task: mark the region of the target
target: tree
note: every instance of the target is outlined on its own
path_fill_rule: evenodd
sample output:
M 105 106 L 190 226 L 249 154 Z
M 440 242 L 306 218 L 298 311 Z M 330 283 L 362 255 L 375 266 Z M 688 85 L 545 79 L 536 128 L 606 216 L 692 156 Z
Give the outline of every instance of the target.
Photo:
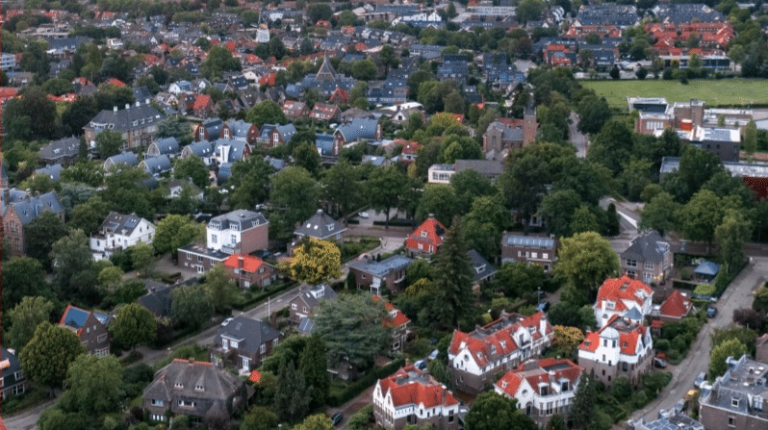
M 768 312 L 768 287 L 764 286 L 759 288 L 755 294 L 755 298 L 753 302 L 753 309 L 760 310 Z
M 263 124 L 284 124 L 288 123 L 288 119 L 283 112 L 281 106 L 271 100 L 265 100 L 257 104 L 246 112 L 246 121 L 253 124 L 260 129 L 262 128 Z
M 140 272 L 142 277 L 149 277 L 153 269 L 155 262 L 155 251 L 152 245 L 142 242 L 138 242 L 137 244 L 132 246 L 131 262 L 132 262 L 134 268 Z
M 100 270 L 99 269 L 97 277 L 98 285 L 102 288 L 104 293 L 109 294 L 113 294 L 119 286 L 123 279 L 124 273 L 121 267 L 111 265 Z M 92 265 L 92 269 L 97 266 L 96 265 Z
M 723 375 L 727 369 L 726 358 L 731 357 L 737 360 L 743 355 L 747 353 L 747 348 L 739 339 L 734 338 L 723 341 L 720 345 L 714 346 L 710 354 L 709 370 L 708 375 L 713 378 Z
M 614 66 L 609 73 L 610 77 L 614 80 L 616 80 L 620 79 L 620 72 L 619 68 L 615 65 Z
M 743 145 L 744 149 L 749 157 L 752 157 L 753 153 L 757 150 L 757 128 L 754 120 L 750 120 L 747 124 L 745 128 L 744 141 Z
M 79 337 L 72 331 L 66 328 L 54 326 L 46 321 L 37 326 L 33 337 L 22 351 L 19 357 L 26 376 L 34 381 L 53 388 L 61 387 L 67 375 L 67 370 L 70 364 L 80 355 L 86 353 L 85 347 L 81 343 Z
M 37 423 L 40 430 L 75 430 L 87 428 L 90 423 L 91 423 L 84 414 L 76 413 L 66 413 L 57 407 L 49 407 L 41 413 Z
M 359 203 L 361 199 L 361 192 L 363 185 L 360 180 L 360 175 L 353 165 L 347 159 L 342 158 L 333 166 L 324 172 L 321 182 L 324 186 L 323 188 L 326 199 L 333 203 L 338 209 L 342 217 L 345 217 L 351 213 Z
M 571 409 L 570 418 L 573 423 L 573 427 L 579 429 L 589 429 L 594 420 L 594 416 L 596 409 L 596 400 L 598 396 L 597 387 L 597 383 L 591 374 L 583 372 L 573 400 L 573 405 Z
M 565 236 L 569 236 L 573 233 L 571 227 L 571 220 L 579 208 L 583 207 L 583 202 L 580 196 L 574 190 L 570 189 L 558 190 L 551 194 L 546 195 L 542 200 L 541 209 L 541 215 L 547 218 L 547 230 L 550 234 L 554 234 L 561 237 Z
M 311 336 L 302 354 L 299 368 L 304 378 L 312 399 L 311 406 L 314 408 L 324 405 L 330 389 L 330 382 L 327 371 L 327 360 L 325 344 L 322 338 L 318 336 Z
M 367 183 L 368 190 L 367 190 L 372 208 L 380 212 L 385 212 L 385 230 L 388 226 L 391 208 L 397 207 L 401 197 L 405 192 L 407 185 L 407 178 L 397 167 L 393 166 L 375 169 L 371 175 Z
M 529 265 L 524 262 L 507 262 L 502 264 L 497 274 L 495 281 L 496 285 L 504 289 L 506 296 L 513 297 L 522 297 L 526 294 L 534 293 L 537 289 L 543 285 L 546 277 L 542 266 L 534 265 Z
M 608 277 L 618 272 L 619 268 L 619 257 L 611 247 L 608 241 L 595 232 L 586 232 L 577 234 L 570 238 L 563 239 L 559 252 L 559 262 L 555 269 L 556 274 L 564 278 L 572 286 L 591 295 L 596 292 L 600 284 Z
M 57 130 L 57 114 L 55 104 L 48 99 L 48 94 L 40 87 L 34 86 L 28 88 L 22 92 L 22 97 L 8 101 L 3 110 L 3 122 L 11 139 L 30 140 L 55 138 Z
M 203 286 L 198 284 L 197 286 L 184 287 L 178 288 L 172 291 L 172 316 L 175 325 L 188 327 L 197 329 L 213 315 L 213 306 L 209 301 Z
M 251 408 L 240 427 L 240 430 L 273 430 L 278 427 L 278 420 L 277 415 L 273 412 L 272 408 L 257 405 Z
M 43 210 L 39 216 L 28 223 L 24 228 L 25 249 L 27 256 L 38 260 L 46 267 L 50 266 L 49 255 L 54 243 L 67 234 L 67 230 L 63 223 L 53 211 L 47 210 Z
M 82 230 L 71 230 L 68 235 L 56 241 L 52 246 L 51 257 L 55 262 L 54 269 L 59 288 L 65 297 L 70 297 L 72 293 L 80 292 L 82 297 L 83 285 L 78 285 L 77 281 L 77 277 L 87 270 L 92 265 L 92 252 L 88 244 L 88 239 L 85 235 Z
M 420 198 L 416 213 L 416 217 L 417 221 L 421 221 L 427 218 L 431 214 L 443 222 L 448 225 L 455 215 L 459 215 L 456 213 L 457 205 L 457 197 L 453 187 L 443 184 L 431 184 L 426 187 L 424 192 Z
M 298 365 L 308 342 L 309 338 L 301 335 L 294 335 L 286 338 L 273 349 L 272 354 L 265 358 L 262 363 L 261 370 L 276 374 L 278 373 L 282 362 L 292 362 Z
M 723 169 L 722 165 L 717 155 L 695 147 L 688 144 L 683 150 L 678 171 L 680 177 L 684 188 L 683 192 L 669 192 L 680 202 L 688 201 L 689 198 L 698 191 L 700 187 L 710 179 L 714 174 Z M 667 190 L 667 183 L 670 177 L 668 174 L 663 183 L 665 190 Z
M 48 322 L 54 307 L 53 303 L 41 296 L 26 296 L 22 298 L 21 302 L 8 312 L 8 320 L 12 323 L 5 339 L 6 345 L 12 347 L 18 351 L 22 351 L 24 347 L 33 337 L 36 329 L 38 325 L 44 322 Z
M 270 219 L 270 224 L 275 218 L 274 227 L 277 238 L 286 241 L 292 237 L 294 228 L 297 223 L 303 222 L 315 212 L 321 191 L 317 183 L 303 167 L 291 166 L 279 172 L 271 178 L 271 184 L 270 199 L 273 205 L 279 208 L 285 208 L 278 216 Z
M 498 254 L 502 231 L 508 227 L 510 223 L 509 213 L 504 206 L 499 195 L 493 196 L 480 196 L 474 199 L 470 210 L 463 219 L 465 234 L 469 249 L 474 249 L 479 252 L 487 259 L 494 259 Z
M 542 430 L 568 430 L 566 423 L 562 415 L 554 414 L 550 418 Z M 590 33 L 591 35 L 595 33 Z
M 680 227 L 685 237 L 691 240 L 699 240 L 711 242 L 714 237 L 715 231 L 723 218 L 723 214 L 720 205 L 720 199 L 711 190 L 701 190 L 693 196 L 689 202 L 678 210 L 676 216 L 682 223 Z
M 455 218 L 451 227 L 446 233 L 442 249 L 435 262 L 434 282 L 437 292 L 437 302 L 439 306 L 437 313 L 438 320 L 444 327 L 457 327 L 460 319 L 467 315 L 470 309 L 467 304 L 472 302 L 472 286 L 474 279 L 460 219 Z
M 728 50 L 727 54 L 728 58 L 732 61 L 737 65 L 742 63 L 747 57 L 746 53 L 742 45 L 735 44 Z
M 673 230 L 676 224 L 676 220 L 675 215 L 678 209 L 678 205 L 673 199 L 671 195 L 665 192 L 661 192 L 650 200 L 641 211 L 641 220 L 638 226 L 642 229 L 654 229 L 658 231 L 661 236 Z
M 331 418 L 325 414 L 321 413 L 309 416 L 305 418 L 303 422 L 293 427 L 292 430 L 333 430 L 334 427 Z
M 150 201 L 150 194 L 145 182 L 150 178 L 150 174 L 139 167 L 129 167 L 122 165 L 111 168 L 104 180 L 106 187 L 100 190 L 99 195 L 107 205 L 108 209 L 121 213 L 136 213 L 137 215 L 147 219 L 152 219 L 154 215 L 154 210 Z
M 174 163 L 173 173 L 176 178 L 183 180 L 189 180 L 201 189 L 206 187 L 209 183 L 208 170 L 201 157 L 191 156 L 189 157 L 178 157 Z
M 124 144 L 124 143 L 121 133 L 111 130 L 104 130 L 96 136 L 95 142 L 97 150 L 101 158 L 105 159 L 119 153 L 121 148 Z
M 636 76 L 638 80 L 643 80 L 647 77 L 648 73 L 648 70 L 643 67 L 641 67 L 635 72 L 635 76 Z
M 366 59 L 361 61 L 356 61 L 352 63 L 351 70 L 352 77 L 359 80 L 369 81 L 375 79 L 377 74 L 378 70 L 374 62 L 370 59 Z
M 713 327 L 713 332 L 711 333 L 712 345 L 713 348 L 719 346 L 724 342 L 731 339 L 736 339 L 745 345 L 754 345 L 758 333 L 754 330 L 743 326 L 732 324 L 724 328 Z
M 232 166 L 232 175 L 230 182 L 234 187 L 234 191 L 231 196 L 232 202 L 236 208 L 247 209 L 251 210 L 258 204 L 265 202 L 269 196 L 269 186 L 270 176 L 274 173 L 274 169 L 261 155 L 253 155 L 237 161 Z
M 389 333 L 382 323 L 387 319 L 388 315 L 381 300 L 375 301 L 371 296 L 361 295 L 341 295 L 335 300 L 321 302 L 316 315 L 314 329 L 317 335 L 325 340 L 328 358 L 333 366 L 346 359 L 352 364 L 361 369 L 365 369 L 373 363 L 373 359 L 387 348 L 389 339 Z
M 571 219 L 570 228 L 571 232 L 575 233 L 590 232 L 600 232 L 601 228 L 596 216 L 590 209 L 590 207 L 586 205 L 582 205 L 576 211 Z
M 546 5 L 540 0 L 522 0 L 519 5 L 516 12 L 519 21 L 524 24 L 530 21 L 534 21 L 539 20 L 544 9 Z
M 555 325 L 553 328 L 554 332 L 553 341 L 553 345 L 567 356 L 572 356 L 585 337 L 581 329 L 575 327 L 571 327 L 559 325 Z
M 141 305 L 137 303 L 132 303 L 125 306 L 121 307 L 113 324 L 111 330 L 116 341 L 122 345 L 135 349 L 136 345 L 148 344 L 154 341 L 156 336 L 156 324 L 155 319 L 151 312 Z
M 342 277 L 341 264 L 341 254 L 338 246 L 328 241 L 307 237 L 294 249 L 294 255 L 283 267 L 290 277 L 300 282 L 315 285 Z
M 750 223 L 739 211 L 733 210 L 729 210 L 723 218 L 721 223 L 716 227 L 714 236 L 719 246 L 720 255 L 727 269 L 732 273 L 739 268 L 744 261 L 742 249 L 744 243 L 750 239 L 751 235 L 751 227 Z
M 66 407 L 87 415 L 93 415 L 97 416 L 104 413 L 117 412 L 122 408 L 120 404 L 125 395 L 123 379 L 123 367 L 115 356 L 111 355 L 100 357 L 93 355 L 84 354 L 77 357 L 68 368 L 67 375 L 64 385 L 67 390 L 59 402 Z
M 384 64 L 385 68 L 385 76 L 389 74 L 390 67 L 397 67 L 398 63 L 398 60 L 393 47 L 389 44 L 385 44 L 380 51 L 379 56 L 380 61 Z
M 517 403 L 516 399 L 511 399 L 494 391 L 488 391 L 479 395 L 467 414 L 465 418 L 465 428 L 468 430 L 507 430 L 511 429 L 520 430 L 536 430 L 536 425 L 532 420 L 517 409 Z
M 204 237 L 205 233 L 205 229 L 204 225 L 195 223 L 192 219 L 187 216 L 170 214 L 157 223 L 152 245 L 159 254 L 171 253 L 176 257 L 178 248 L 182 247 L 199 238 Z
M 241 69 L 241 65 L 238 59 L 232 56 L 228 49 L 223 46 L 214 46 L 209 50 L 205 61 L 203 61 L 201 69 L 204 76 L 210 79 L 221 79 L 224 71 L 235 71 Z
M 302 142 L 294 148 L 293 154 L 294 161 L 294 165 L 302 167 L 312 174 L 313 176 L 317 176 L 321 167 L 321 160 L 314 143 L 306 142 Z
M 588 159 L 602 164 L 607 167 L 616 175 L 621 171 L 621 163 L 625 160 L 629 160 L 633 149 L 633 132 L 624 120 L 613 119 L 606 122 L 600 131 L 591 142 L 588 155 Z
M 472 169 L 466 169 L 451 176 L 450 183 L 455 190 L 458 201 L 457 213 L 463 214 L 468 213 L 476 197 L 489 196 L 497 192 L 490 180 L 476 170 Z
M 275 402 L 274 409 L 281 421 L 295 421 L 301 418 L 307 412 L 311 399 L 310 395 L 306 388 L 306 384 L 302 374 L 296 370 L 293 362 L 282 361 L 281 363 L 275 395 Z
M 239 292 L 236 281 L 224 268 L 223 264 L 217 264 L 206 274 L 205 281 L 202 285 L 205 290 L 209 302 L 213 307 L 215 312 L 223 313 L 229 310 L 238 301 Z
M 29 257 L 21 256 L 19 257 L 14 257 L 2 263 L 2 304 L 4 309 L 10 309 L 23 301 L 26 296 L 51 296 L 51 291 L 45 279 L 45 271 L 42 265 L 39 261 Z
M 578 128 L 580 132 L 594 134 L 600 132 L 604 124 L 610 119 L 611 115 L 610 108 L 605 98 L 598 98 L 595 94 L 582 98 L 578 104 L 576 109 L 579 115 L 579 119 Z

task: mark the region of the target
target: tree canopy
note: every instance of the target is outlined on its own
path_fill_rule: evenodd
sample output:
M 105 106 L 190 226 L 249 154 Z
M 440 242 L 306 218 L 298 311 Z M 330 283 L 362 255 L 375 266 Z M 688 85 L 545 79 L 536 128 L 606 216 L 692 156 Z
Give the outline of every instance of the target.
M 66 328 L 55 326 L 46 321 L 37 326 L 33 337 L 22 351 L 19 357 L 26 376 L 37 382 L 52 388 L 61 387 L 66 377 L 69 366 L 78 356 L 86 353 L 85 347 L 81 343 L 79 337 L 72 331 Z
M 120 308 L 118 312 L 115 320 L 111 327 L 112 332 L 116 341 L 121 344 L 128 347 L 133 348 L 141 344 L 147 344 L 154 341 L 156 336 L 156 324 L 155 319 L 151 312 L 141 305 L 137 303 L 130 303 Z
M 315 285 L 342 277 L 341 266 L 341 254 L 339 248 L 336 244 L 326 241 L 308 237 L 301 241 L 299 245 L 294 250 L 294 255 L 284 264 L 283 269 L 294 279 L 300 282 Z

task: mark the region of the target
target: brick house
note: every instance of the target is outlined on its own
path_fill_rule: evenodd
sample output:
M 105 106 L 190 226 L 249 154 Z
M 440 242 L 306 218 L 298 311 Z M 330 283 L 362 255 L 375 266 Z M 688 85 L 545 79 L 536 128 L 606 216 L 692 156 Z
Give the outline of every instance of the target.
M 164 119 L 164 114 L 152 106 L 148 102 L 144 104 L 137 102 L 133 107 L 127 104 L 124 110 L 118 110 L 116 105 L 112 111 L 103 110 L 92 119 L 83 129 L 86 142 L 93 148 L 95 144 L 95 138 L 102 130 L 110 130 L 120 133 L 126 148 L 145 147 L 151 143 L 157 130 L 157 124 Z
M 93 311 L 88 311 L 81 309 L 69 304 L 65 310 L 59 322 L 59 326 L 70 329 L 77 334 L 89 354 L 94 354 L 99 357 L 104 357 L 110 353 L 110 343 L 109 334 L 107 327 L 110 321 L 110 316 L 104 313 Z
M 186 415 L 196 421 L 219 422 L 232 418 L 236 412 L 244 408 L 248 400 L 248 394 L 244 381 L 228 371 L 219 368 L 208 362 L 201 362 L 192 360 L 174 359 L 175 360 L 156 372 L 153 380 L 145 389 L 142 396 L 142 408 L 147 411 L 152 421 L 168 422 L 168 418 L 177 415 Z
M 63 138 L 58 140 L 52 141 L 47 145 L 40 149 L 40 162 L 47 165 L 61 164 L 63 167 L 67 167 L 73 164 L 79 155 L 80 141 L 80 137 L 72 136 L 67 138 Z
M 408 366 L 400 369 L 392 375 L 386 378 L 378 380 L 372 395 L 374 414 L 377 426 L 399 430 L 408 425 L 420 426 L 427 425 L 433 428 L 445 430 L 456 430 L 461 428 L 458 419 L 460 403 L 448 389 L 430 375 L 412 366 Z
M 604 326 L 614 316 L 625 318 L 628 313 L 635 308 L 641 322 L 643 317 L 651 314 L 652 310 L 652 302 L 653 290 L 641 281 L 633 279 L 626 275 L 624 275 L 619 278 L 612 278 L 606 279 L 599 289 L 596 302 L 593 308 L 598 326 Z
M 250 145 L 255 145 L 257 142 L 259 134 L 259 129 L 256 125 L 240 120 L 230 121 L 223 124 L 220 135 L 219 137 L 227 139 L 237 139 L 246 141 Z
M 269 147 L 276 147 L 280 145 L 288 143 L 293 135 L 298 131 L 293 124 L 282 125 L 276 124 L 264 124 L 261 129 L 257 141 L 259 144 L 263 144 Z
M 768 393 L 767 383 L 768 377 L 768 363 L 753 360 L 746 355 L 739 358 L 729 357 L 726 362 L 728 367 L 725 375 L 717 377 L 712 385 L 704 383 L 699 400 L 699 419 L 706 429 L 763 429 L 768 428 L 768 408 L 765 404 Z
M 322 121 L 336 122 L 340 120 L 341 116 L 341 110 L 337 105 L 333 104 L 320 103 L 316 103 L 313 108 L 309 115 L 310 119 Z
M 4 165 L 3 166 L 2 207 L 1 211 L 2 225 L 2 234 L 10 245 L 9 255 L 17 256 L 26 254 L 26 244 L 25 229 L 28 224 L 46 211 L 52 211 L 63 224 L 65 212 L 63 207 L 59 201 L 56 192 L 52 191 L 44 194 L 32 196 L 28 193 L 15 189 L 8 188 Z
M 641 235 L 633 240 L 629 247 L 620 256 L 622 273 L 626 273 L 632 278 L 640 279 L 647 284 L 663 285 L 672 276 L 673 264 L 673 255 L 669 243 L 662 238 L 654 229 Z
M 527 317 L 517 314 L 509 314 L 503 313 L 499 319 L 468 333 L 455 330 L 448 350 L 449 370 L 456 388 L 469 393 L 479 393 L 491 385 L 495 376 L 517 367 L 521 362 L 531 357 L 539 355 L 551 342 L 554 330 L 542 312 Z
M 498 381 L 494 385 L 494 389 L 497 393 L 508 397 L 517 400 L 518 408 L 535 421 L 537 425 L 542 426 L 547 423 L 553 414 L 559 414 L 567 421 L 581 376 L 582 369 L 570 360 L 564 359 L 547 358 L 536 360 L 528 360 L 515 369 L 508 372 Z
M 295 120 L 300 118 L 304 118 L 308 116 L 310 112 L 310 110 L 304 102 L 298 101 L 293 101 L 289 100 L 284 103 L 282 107 L 283 112 L 289 120 Z
M 504 233 L 501 243 L 501 248 L 502 262 L 524 262 L 530 264 L 535 264 L 543 267 L 546 273 L 551 273 L 557 261 L 557 252 L 559 244 L 558 240 L 552 237 L 544 237 L 528 236 L 512 233 Z
M 312 315 L 313 310 L 318 306 L 321 301 L 326 300 L 334 300 L 337 296 L 335 292 L 329 285 L 324 283 L 313 287 L 307 290 L 300 292 L 295 298 L 290 301 L 290 309 L 289 320 L 296 324 L 301 323 L 302 319 L 305 319 Z
M 206 244 L 192 244 L 178 249 L 178 260 L 177 264 L 196 269 L 198 273 L 205 273 L 218 263 L 222 263 L 235 253 L 249 254 L 257 250 L 268 249 L 269 233 L 269 224 L 267 220 L 261 213 L 244 210 L 237 210 L 212 218 L 207 225 L 206 234 Z
M 637 384 L 641 375 L 647 373 L 652 368 L 653 346 L 650 330 L 641 323 L 614 315 L 599 331 L 587 333 L 586 337 L 579 347 L 578 356 L 579 365 L 587 372 L 592 374 L 608 387 L 618 375 L 624 375 L 628 377 L 632 384 Z
M 197 142 L 202 141 L 212 141 L 222 137 L 221 134 L 224 124 L 222 120 L 218 118 L 214 118 L 212 119 L 206 120 L 196 125 L 193 131 L 194 140 Z
M 333 133 L 336 144 L 342 146 L 349 143 L 364 141 L 371 142 L 381 140 L 383 136 L 383 132 L 381 123 L 377 119 L 355 118 L 350 123 L 339 126 Z
M 238 370 L 244 373 L 259 367 L 264 359 L 270 355 L 272 351 L 278 344 L 282 338 L 282 334 L 269 325 L 261 321 L 241 316 L 235 318 L 225 326 L 219 329 L 213 340 L 213 348 L 211 352 L 213 362 L 217 363 L 220 358 L 231 356 L 235 366 Z
M 446 230 L 447 230 L 431 213 L 428 218 L 407 237 L 405 244 L 408 254 L 412 257 L 419 255 L 435 255 L 440 252 Z
M 23 374 L 20 362 L 14 350 L 4 347 L 0 347 L 1 356 L 0 359 L 0 369 L 2 372 L 0 380 L 0 391 L 3 401 L 12 395 L 20 395 L 26 392 L 26 380 Z
M 405 280 L 406 270 L 413 260 L 410 258 L 400 255 L 394 255 L 381 261 L 376 261 L 366 255 L 364 255 L 349 263 L 349 273 L 353 274 L 355 278 L 355 283 L 358 289 L 365 288 L 369 288 L 373 294 L 382 295 L 381 287 L 383 286 L 394 294 L 399 293 L 403 281 Z
M 389 302 L 385 300 L 384 304 L 388 315 L 386 320 L 382 321 L 382 325 L 390 332 L 392 350 L 396 352 L 402 352 L 409 339 L 411 332 L 409 328 L 410 320 L 403 312 L 396 308 Z M 381 296 L 375 295 L 373 297 L 374 302 L 378 302 L 382 300 Z
M 254 256 L 239 254 L 232 254 L 223 263 L 225 271 L 229 273 L 237 282 L 241 288 L 249 288 L 255 285 L 261 288 L 267 287 L 277 279 L 277 271 L 275 267 Z

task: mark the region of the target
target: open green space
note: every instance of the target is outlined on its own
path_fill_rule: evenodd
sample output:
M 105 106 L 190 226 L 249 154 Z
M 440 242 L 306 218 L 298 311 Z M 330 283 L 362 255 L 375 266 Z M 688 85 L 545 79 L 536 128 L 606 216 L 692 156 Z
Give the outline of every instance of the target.
M 593 90 L 600 96 L 605 97 L 611 107 L 627 110 L 627 97 L 665 97 L 668 102 L 684 102 L 694 98 L 704 101 L 706 106 L 711 107 L 721 105 L 727 105 L 746 106 L 756 104 L 768 104 L 768 80 L 760 79 L 724 79 L 720 80 L 691 80 L 686 86 L 678 81 L 664 80 L 634 80 L 614 81 L 610 80 L 588 81 L 581 81 L 582 85 Z

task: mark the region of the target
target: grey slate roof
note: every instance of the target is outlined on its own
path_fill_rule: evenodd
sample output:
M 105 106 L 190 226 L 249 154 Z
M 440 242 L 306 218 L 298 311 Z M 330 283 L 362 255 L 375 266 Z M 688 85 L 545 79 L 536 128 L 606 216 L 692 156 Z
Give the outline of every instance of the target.
M 251 354 L 258 354 L 261 345 L 272 341 L 280 336 L 280 333 L 275 329 L 262 321 L 251 319 L 241 315 L 235 318 L 228 324 L 220 329 L 214 338 L 214 345 L 221 345 L 222 340 L 222 336 L 238 340 L 237 350 Z
M 298 131 L 293 124 L 288 124 L 286 125 L 278 125 L 276 128 L 286 143 L 290 140 L 293 135 Z
M 16 372 L 22 371 L 20 362 L 16 354 L 12 354 L 8 348 L 4 347 L 0 347 L 0 360 L 4 361 L 8 361 L 7 367 L 2 367 L 3 389 L 12 387 L 24 381 L 23 372 L 22 373 L 22 377 L 17 380 L 16 377 Z
M 473 275 L 477 283 L 493 275 L 497 272 L 497 268 L 489 262 L 481 255 L 474 249 L 467 252 L 470 259 L 473 270 Z
M 206 140 L 202 140 L 204 141 L 194 142 L 187 146 L 191 152 L 198 156 L 202 158 L 204 157 L 208 157 L 212 156 L 213 152 L 213 144 Z
M 124 215 L 117 212 L 111 211 L 107 216 L 99 228 L 99 231 L 103 231 L 108 230 L 117 233 L 123 234 L 122 231 L 125 230 L 125 235 L 130 236 L 135 228 L 136 228 L 142 219 L 142 218 L 133 213 L 129 215 Z
M 696 20 L 700 22 L 722 22 L 726 21 L 726 17 L 715 9 L 711 8 L 705 4 L 671 4 L 659 3 L 651 10 L 657 18 L 662 22 L 683 23 L 688 23 Z
M 172 168 L 172 164 L 168 156 L 164 154 L 155 157 L 145 158 L 140 164 L 146 171 L 152 175 L 158 175 L 162 173 L 170 171 Z
M 67 157 L 75 157 L 78 155 L 79 151 L 80 138 L 75 136 L 69 136 L 71 137 L 63 138 L 58 140 L 52 141 L 47 145 L 40 149 L 40 160 L 50 160 L 52 161 Z
M 378 121 L 374 119 L 360 118 L 356 118 L 351 121 L 353 122 L 338 127 L 334 133 L 334 134 L 338 133 L 341 134 L 345 142 L 352 142 L 363 139 L 371 141 L 375 140 L 376 130 Z
M 126 164 L 130 166 L 137 166 L 139 163 L 136 154 L 132 152 L 123 152 L 108 158 L 108 160 L 111 160 L 114 165 L 122 163 L 122 164 Z
M 765 414 L 754 407 L 754 398 L 760 396 L 763 400 L 768 399 L 768 385 L 766 381 L 768 377 L 768 364 L 750 359 L 746 354 L 739 358 L 729 357 L 726 361 L 728 368 L 725 375 L 717 377 L 713 385 L 704 384 L 701 392 L 700 401 L 702 409 L 711 407 L 720 409 L 728 415 L 734 414 L 752 417 L 756 429 L 759 421 L 765 422 Z M 733 399 L 738 400 L 734 405 Z
M 308 290 L 301 292 L 299 296 L 311 309 L 318 305 L 323 300 L 333 300 L 338 296 L 328 284 L 324 283 L 319 285 L 315 286 Z
M 247 137 L 248 133 L 253 124 L 246 122 L 242 120 L 237 120 L 232 123 L 230 127 L 235 138 L 241 138 L 245 139 Z
M 634 5 L 629 5 L 603 4 L 601 5 L 584 5 L 580 7 L 576 19 L 583 25 L 589 25 L 610 24 L 622 27 L 635 25 L 638 22 L 637 9 Z
M 367 273 L 373 276 L 383 277 L 388 275 L 389 273 L 400 270 L 410 265 L 414 261 L 410 258 L 402 255 L 394 255 L 386 259 L 378 262 L 372 259 L 365 258 L 359 260 L 355 260 L 349 263 L 349 268 L 354 268 L 362 272 Z
M 53 182 L 58 182 L 60 178 L 61 171 L 63 170 L 63 166 L 59 163 L 41 168 L 35 170 L 35 174 L 40 174 L 49 176 Z
M 221 138 L 216 140 L 214 144 L 214 153 L 225 153 L 226 157 L 220 158 L 224 161 L 230 163 L 243 158 L 243 153 L 247 144 L 244 140 L 228 139 Z
M 166 317 L 170 317 L 172 314 L 172 304 L 171 293 L 174 289 L 167 285 L 158 283 L 150 280 L 144 280 L 150 292 L 138 298 L 137 302 L 149 310 L 154 315 L 161 318 Z
M 312 237 L 318 239 L 325 239 L 334 236 L 339 233 L 348 230 L 343 224 L 336 221 L 328 215 L 320 208 L 315 214 L 297 228 L 294 232 L 295 235 Z
M 659 263 L 663 262 L 665 253 L 670 250 L 670 245 L 655 231 L 649 231 L 633 240 L 628 249 L 621 254 L 621 259 L 630 259 L 639 260 L 647 262 Z
M 159 150 L 161 154 L 167 155 L 171 155 L 179 153 L 179 145 L 177 139 L 174 137 L 169 137 L 158 140 L 154 143 Z
M 214 139 L 218 138 L 223 127 L 223 123 L 221 119 L 216 118 L 210 119 L 203 122 L 202 126 L 207 130 L 209 139 Z
M 103 110 L 93 118 L 85 128 L 102 126 L 106 129 L 111 129 L 118 132 L 124 132 L 131 131 L 147 127 L 152 124 L 162 121 L 164 114 L 148 104 L 141 104 L 138 106 L 130 106 L 129 108 L 115 111 L 111 110 Z
M 208 228 L 217 228 L 214 226 L 218 225 L 220 229 L 224 230 L 229 229 L 231 225 L 236 225 L 239 230 L 242 231 L 246 230 L 258 225 L 263 225 L 268 223 L 267 219 L 260 212 L 256 212 L 240 209 L 215 217 L 211 218 L 208 224 Z
M 8 204 L 14 209 L 20 218 L 23 225 L 27 224 L 38 217 L 45 211 L 50 210 L 57 214 L 62 213 L 64 210 L 59 200 L 55 191 L 53 191 L 37 196 L 26 196 L 29 198 L 24 198 Z M 7 206 L 5 204 L 1 214 L 5 216 L 5 210 Z

